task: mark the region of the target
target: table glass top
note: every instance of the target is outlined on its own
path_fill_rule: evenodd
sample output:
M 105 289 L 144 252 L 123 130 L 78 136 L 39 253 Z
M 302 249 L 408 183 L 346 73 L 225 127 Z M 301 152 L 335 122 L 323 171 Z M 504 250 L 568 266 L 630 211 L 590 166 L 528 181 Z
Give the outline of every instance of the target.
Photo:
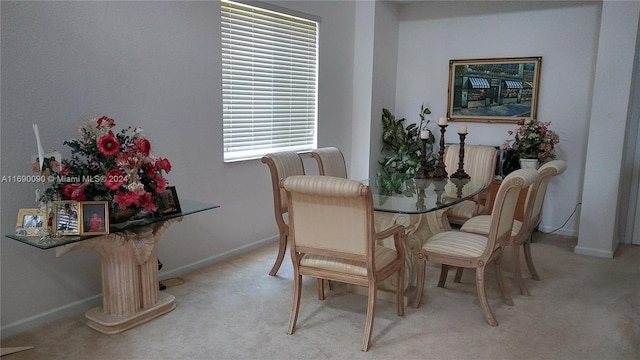
M 220 207 L 217 205 L 184 199 L 180 199 L 181 212 L 157 217 L 151 217 L 114 224 L 110 224 L 109 229 L 110 233 L 118 232 L 171 219 Z M 23 236 L 11 234 L 7 237 L 41 249 L 49 249 L 68 244 L 77 242 L 95 237 L 97 235 L 87 236 L 64 236 L 57 238 L 53 238 L 47 237 L 43 238 L 36 236 Z
M 379 179 L 364 180 L 363 183 L 371 187 L 373 195 L 374 209 L 377 211 L 412 214 L 420 214 L 448 207 L 468 199 L 481 192 L 488 184 L 470 179 L 415 179 L 411 178 L 400 182 L 400 186 L 395 186 L 396 190 L 390 191 L 391 186 L 384 184 L 384 180 Z

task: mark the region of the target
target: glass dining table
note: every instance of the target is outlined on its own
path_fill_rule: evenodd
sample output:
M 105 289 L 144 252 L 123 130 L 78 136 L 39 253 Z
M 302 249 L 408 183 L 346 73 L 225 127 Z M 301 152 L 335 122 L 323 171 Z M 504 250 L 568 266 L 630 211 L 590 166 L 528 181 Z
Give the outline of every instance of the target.
M 477 196 L 492 184 L 472 179 L 460 179 L 452 178 L 436 179 L 432 178 L 424 179 L 408 178 L 392 187 L 384 177 L 360 181 L 370 187 L 372 191 L 375 214 L 374 220 L 376 229 L 380 231 L 396 224 L 404 225 L 406 229 L 405 243 L 406 247 L 406 265 L 405 292 L 411 292 L 415 287 L 417 276 L 415 261 L 417 252 L 432 235 L 441 232 L 451 230 L 446 214 L 449 207 Z M 378 286 L 382 292 L 378 297 L 393 301 L 398 286 L 396 277 L 389 277 Z M 382 245 L 394 249 L 393 238 L 388 238 L 381 241 Z

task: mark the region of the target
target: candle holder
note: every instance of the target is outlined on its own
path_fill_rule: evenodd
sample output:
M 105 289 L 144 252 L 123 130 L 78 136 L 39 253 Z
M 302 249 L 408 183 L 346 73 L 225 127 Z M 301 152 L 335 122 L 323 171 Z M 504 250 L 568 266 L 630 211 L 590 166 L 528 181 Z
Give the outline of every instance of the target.
M 453 174 L 452 173 L 451 178 L 462 179 L 470 179 L 470 177 L 464 170 L 464 148 L 465 138 L 467 134 L 465 133 L 459 133 L 460 139 L 459 159 L 457 171 Z
M 435 165 L 435 169 L 433 173 L 433 177 L 438 179 L 447 178 L 448 174 L 445 168 L 444 159 L 445 137 L 445 133 L 447 125 L 439 125 L 441 133 L 440 144 L 439 154 L 439 158 L 437 164 Z
M 443 205 L 442 198 L 443 195 L 445 191 L 445 187 L 448 182 L 448 181 L 443 178 L 438 179 L 433 181 L 434 187 L 434 191 L 436 194 L 436 205 L 439 206 Z
M 424 179 L 428 178 L 427 162 L 426 155 L 426 147 L 427 141 L 430 139 L 423 139 L 421 138 L 422 145 L 421 154 L 421 164 L 419 169 L 415 176 L 415 179 Z
M 470 181 L 470 178 L 454 178 L 452 174 L 450 181 L 456 186 L 456 196 L 459 200 L 462 197 L 463 193 L 463 189 L 466 184 Z

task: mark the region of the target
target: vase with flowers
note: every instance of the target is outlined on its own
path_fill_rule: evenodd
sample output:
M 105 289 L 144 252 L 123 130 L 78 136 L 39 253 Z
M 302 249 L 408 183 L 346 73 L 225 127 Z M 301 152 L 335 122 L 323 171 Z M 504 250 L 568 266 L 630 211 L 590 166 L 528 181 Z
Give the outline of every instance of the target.
M 503 149 L 514 152 L 520 160 L 521 168 L 530 167 L 537 168 L 539 164 L 556 158 L 555 152 L 556 146 L 559 142 L 559 138 L 558 134 L 549 129 L 550 122 L 542 122 L 535 120 L 527 120 L 521 119 L 518 123 L 519 127 L 514 130 L 509 130 L 508 134 L 514 138 L 506 140 L 503 145 Z
M 142 129 L 129 127 L 114 133 L 115 121 L 108 117 L 103 117 L 89 119 L 79 127 L 80 137 L 63 141 L 71 150 L 71 159 L 63 159 L 59 172 L 54 176 L 45 192 L 45 200 L 73 200 L 77 201 L 94 200 L 105 200 L 109 202 L 111 216 L 116 222 L 126 220 L 126 216 L 118 219 L 117 214 L 126 213 L 133 215 L 137 213 L 152 214 L 161 209 L 163 198 L 159 195 L 166 190 L 167 180 L 163 175 L 171 171 L 171 164 L 168 159 L 151 155 L 151 144 L 142 133 Z

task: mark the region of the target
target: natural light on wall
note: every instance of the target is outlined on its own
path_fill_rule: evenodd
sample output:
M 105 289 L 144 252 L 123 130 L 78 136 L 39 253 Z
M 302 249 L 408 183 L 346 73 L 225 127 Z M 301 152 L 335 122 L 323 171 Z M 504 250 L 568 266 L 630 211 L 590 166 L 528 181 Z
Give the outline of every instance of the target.
M 228 1 L 221 1 L 222 21 L 222 65 L 223 97 L 224 161 L 229 162 L 258 158 L 267 153 L 282 151 L 306 151 L 316 148 L 317 141 L 318 22 L 282 13 Z

